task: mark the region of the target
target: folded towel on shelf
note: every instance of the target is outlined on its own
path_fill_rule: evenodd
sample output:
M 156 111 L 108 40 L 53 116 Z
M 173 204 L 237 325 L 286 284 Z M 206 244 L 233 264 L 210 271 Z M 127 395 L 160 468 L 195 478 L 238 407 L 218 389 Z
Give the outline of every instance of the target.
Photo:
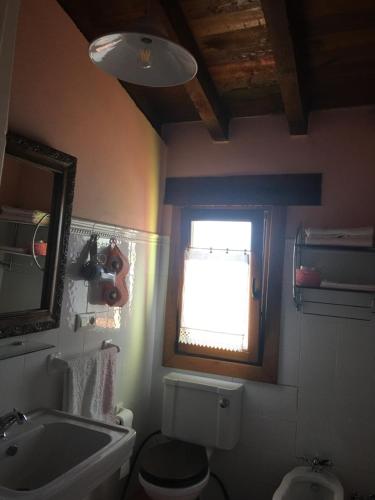
M 322 280 L 320 286 L 323 288 L 333 288 L 345 290 L 361 291 L 368 292 L 375 292 L 375 284 L 359 284 L 347 283 L 333 282 L 326 280 Z
M 305 243 L 311 245 L 321 245 L 334 246 L 336 245 L 352 247 L 372 247 L 373 243 L 372 239 L 366 238 L 347 238 L 349 239 L 343 238 L 307 238 L 306 236 Z
M 305 243 L 313 245 L 332 245 L 355 246 L 369 247 L 373 245 L 374 231 L 373 227 L 364 227 L 360 228 L 329 229 L 313 228 L 305 228 Z
M 362 227 L 360 228 L 347 228 L 333 229 L 311 228 L 306 228 L 305 230 L 306 236 L 311 237 L 316 237 L 321 238 L 328 237 L 326 238 L 339 237 L 360 237 L 373 236 L 374 231 L 373 227 Z
M 35 210 L 21 209 L 4 205 L 1 208 L 0 219 L 13 220 L 17 222 L 23 222 L 35 224 L 39 223 L 43 219 L 41 223 L 43 225 L 47 225 L 49 222 L 49 214 L 40 210 Z
M 115 347 L 105 349 L 68 360 L 68 367 L 65 373 L 63 395 L 63 409 L 68 412 L 79 415 L 111 423 L 115 422 L 114 409 L 114 386 L 116 371 L 117 349 Z

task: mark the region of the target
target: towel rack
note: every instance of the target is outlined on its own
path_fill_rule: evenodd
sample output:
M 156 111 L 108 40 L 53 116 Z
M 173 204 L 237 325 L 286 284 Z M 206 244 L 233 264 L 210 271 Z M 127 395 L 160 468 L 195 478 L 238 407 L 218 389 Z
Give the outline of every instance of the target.
M 113 347 L 115 347 L 118 353 L 121 351 L 120 347 L 112 342 L 112 339 L 106 339 L 108 340 L 104 340 L 102 343 L 101 349 L 105 349 Z
M 68 361 L 62 358 L 62 354 L 59 352 L 49 355 L 47 358 L 47 369 L 49 373 L 53 373 L 59 371 L 65 371 L 68 367 Z M 121 351 L 120 347 L 117 345 L 112 343 L 112 339 L 107 339 L 102 342 L 101 349 L 102 350 L 114 347 L 116 348 L 118 353 Z M 86 354 L 88 353 L 83 353 Z

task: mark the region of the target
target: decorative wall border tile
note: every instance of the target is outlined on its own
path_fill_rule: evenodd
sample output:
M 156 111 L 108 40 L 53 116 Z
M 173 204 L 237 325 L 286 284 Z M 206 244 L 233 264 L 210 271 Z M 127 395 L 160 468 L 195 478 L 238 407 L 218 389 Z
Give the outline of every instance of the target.
M 115 238 L 118 240 L 125 240 L 140 243 L 144 243 L 160 245 L 169 245 L 169 237 L 153 233 L 146 232 L 108 224 L 100 223 L 84 219 L 73 217 L 71 223 L 70 234 L 85 236 L 89 237 L 94 233 L 103 238 Z

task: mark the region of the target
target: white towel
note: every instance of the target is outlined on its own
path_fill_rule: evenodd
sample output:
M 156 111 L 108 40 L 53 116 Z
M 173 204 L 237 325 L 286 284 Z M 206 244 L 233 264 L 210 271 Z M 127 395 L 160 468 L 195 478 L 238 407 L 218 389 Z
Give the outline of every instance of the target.
M 332 229 L 310 228 L 305 228 L 305 243 L 312 245 L 337 245 L 348 246 L 371 247 L 373 244 L 374 231 L 373 227 L 363 227 L 361 228 L 352 228 Z
M 19 222 L 27 222 L 37 224 L 42 220 L 41 225 L 48 225 L 49 221 L 49 215 L 45 212 L 38 210 L 21 209 L 4 205 L 2 205 L 1 208 L 0 219 L 10 219 Z
M 366 237 L 372 238 L 374 233 L 373 227 L 362 227 L 360 228 L 342 228 L 336 229 L 310 228 L 306 228 L 305 231 L 307 237 L 314 238 L 368 238 Z
M 116 373 L 116 367 L 117 349 L 114 347 L 101 350 L 91 354 L 75 358 L 67 361 L 68 367 L 65 374 L 64 385 L 64 390 L 63 409 L 68 412 L 90 418 L 96 419 L 110 423 L 114 423 L 114 384 Z

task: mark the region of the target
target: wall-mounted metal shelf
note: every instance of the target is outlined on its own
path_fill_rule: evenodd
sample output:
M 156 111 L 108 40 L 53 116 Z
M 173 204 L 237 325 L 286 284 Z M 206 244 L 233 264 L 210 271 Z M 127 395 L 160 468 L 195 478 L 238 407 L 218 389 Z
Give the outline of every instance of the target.
M 302 250 L 311 250 L 330 251 L 349 252 L 370 253 L 375 253 L 375 247 L 362 247 L 358 246 L 338 245 L 318 245 L 303 243 L 295 243 L 295 247 L 296 247 Z
M 13 256 L 24 256 L 33 258 L 36 267 L 43 272 L 44 268 L 38 260 L 37 257 L 43 257 L 35 254 L 34 245 L 36 238 L 36 234 L 42 227 L 48 230 L 49 226 L 49 214 L 45 213 L 37 222 L 33 221 L 29 221 L 0 217 L 0 222 L 8 224 L 13 224 L 16 226 L 15 231 L 14 240 L 17 240 L 18 230 L 18 225 L 30 226 L 34 228 L 32 233 L 31 242 L 31 253 L 26 252 L 21 249 L 17 249 L 16 247 L 12 248 L 3 245 L 2 248 L 0 245 L 0 252 Z M 8 262 L 0 261 L 0 265 L 1 265 L 10 269 L 12 267 Z
M 0 246 L 0 253 L 8 254 L 10 255 L 26 257 L 33 258 L 33 257 L 32 253 L 28 253 L 24 251 L 21 249 L 17 251 L 16 249 L 12 250 L 9 249 L 5 247 L 5 248 Z M 38 255 L 38 257 L 44 257 L 46 256 Z
M 0 223 L 4 223 L 22 225 L 28 225 L 35 226 L 39 223 L 37 222 L 27 221 L 12 219 L 4 218 L 0 217 Z M 48 222 L 47 222 L 40 224 L 40 227 L 44 227 L 48 228 Z
M 33 341 L 14 341 L 4 345 L 0 345 L 0 361 L 40 351 L 45 350 L 51 349 L 55 347 L 54 345 Z
M 375 290 L 375 280 L 370 284 L 366 279 L 374 279 L 375 273 L 375 260 L 372 260 L 375 255 L 375 247 L 364 247 L 344 245 L 317 245 L 305 243 L 305 231 L 301 225 L 297 231 L 293 253 L 293 299 L 298 310 L 308 314 L 356 319 L 370 321 L 374 312 Z M 312 266 L 317 259 L 321 264 L 326 254 L 334 265 L 340 269 L 337 263 L 339 257 L 346 260 L 347 264 L 340 267 L 346 272 L 360 264 L 368 266 L 369 271 L 362 284 L 362 279 L 353 280 L 336 270 L 336 277 L 330 286 L 324 286 L 324 282 L 319 286 L 300 286 L 296 284 L 296 271 L 302 265 Z M 325 271 L 330 274 L 329 264 L 325 264 Z M 364 273 L 360 273 L 362 277 Z
M 375 295 L 375 289 L 373 290 L 367 290 L 350 287 L 350 283 L 346 286 L 340 287 L 336 287 L 314 286 L 301 286 L 295 285 L 296 290 L 297 289 L 306 290 L 315 290 L 343 292 L 350 292 L 355 293 L 366 294 Z

